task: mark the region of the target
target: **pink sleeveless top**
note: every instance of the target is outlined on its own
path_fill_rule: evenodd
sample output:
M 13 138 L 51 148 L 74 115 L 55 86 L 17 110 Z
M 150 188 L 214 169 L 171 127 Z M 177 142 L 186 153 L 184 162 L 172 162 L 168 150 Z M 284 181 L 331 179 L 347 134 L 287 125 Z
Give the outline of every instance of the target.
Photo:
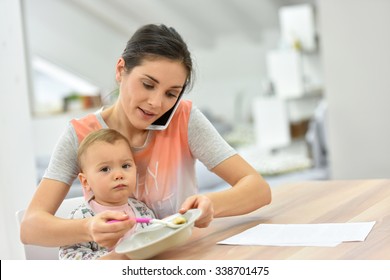
M 133 197 L 145 203 L 148 207 L 152 209 L 158 218 L 162 218 L 177 212 L 186 198 L 198 192 L 195 174 L 195 161 L 189 148 L 188 139 L 188 125 L 192 104 L 189 100 L 182 100 L 169 125 L 164 131 L 151 131 L 149 141 L 145 147 L 141 149 L 133 150 L 134 157 L 137 167 L 137 186 Z M 90 114 L 79 120 L 73 119 L 71 123 L 75 129 L 79 143 L 83 140 L 85 136 L 91 132 L 102 128 L 102 125 L 97 118 L 95 114 Z

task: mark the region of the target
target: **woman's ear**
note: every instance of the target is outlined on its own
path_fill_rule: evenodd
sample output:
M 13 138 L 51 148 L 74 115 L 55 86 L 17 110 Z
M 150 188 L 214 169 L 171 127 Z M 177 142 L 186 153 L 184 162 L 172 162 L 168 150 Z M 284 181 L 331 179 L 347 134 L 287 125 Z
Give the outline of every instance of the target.
M 121 82 L 123 72 L 125 71 L 125 62 L 123 58 L 120 58 L 117 63 L 116 66 L 116 80 L 118 83 Z

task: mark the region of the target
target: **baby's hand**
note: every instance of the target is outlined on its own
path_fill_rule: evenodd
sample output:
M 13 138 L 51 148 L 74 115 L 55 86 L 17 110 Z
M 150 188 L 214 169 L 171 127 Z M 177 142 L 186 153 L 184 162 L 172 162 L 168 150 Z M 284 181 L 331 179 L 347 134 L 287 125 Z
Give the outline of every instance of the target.
M 201 228 L 206 227 L 210 224 L 213 219 L 214 215 L 214 210 L 213 205 L 211 201 L 207 196 L 203 195 L 195 195 L 188 197 L 182 205 L 180 210 L 179 211 L 180 214 L 183 214 L 190 209 L 196 208 L 201 210 L 202 212 L 201 216 L 195 221 L 195 226 Z
M 93 241 L 97 242 L 100 245 L 109 248 L 115 246 L 119 239 L 123 237 L 125 233 L 131 229 L 135 225 L 135 221 L 129 218 L 127 215 L 120 212 L 112 211 L 104 211 L 89 219 L 88 226 L 88 230 Z M 106 223 L 111 220 L 116 220 L 119 222 L 113 223 Z

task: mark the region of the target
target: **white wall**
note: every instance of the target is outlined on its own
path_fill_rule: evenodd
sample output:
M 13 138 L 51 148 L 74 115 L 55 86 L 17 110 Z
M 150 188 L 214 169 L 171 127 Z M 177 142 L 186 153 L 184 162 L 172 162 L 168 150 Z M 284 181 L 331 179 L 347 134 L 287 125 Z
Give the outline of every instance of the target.
M 250 100 L 254 96 L 262 94 L 261 82 L 267 79 L 265 60 L 265 47 L 261 44 L 254 44 L 239 37 L 226 37 L 219 40 L 214 49 L 196 50 L 193 52 L 194 60 L 196 67 L 196 75 L 195 87 L 188 97 L 193 100 L 198 107 L 204 109 L 208 109 L 222 119 L 232 122 L 238 110 L 242 111 L 245 107 L 248 114 L 251 107 Z
M 89 110 L 83 111 L 70 112 L 65 114 L 61 114 L 48 116 L 34 117 L 31 122 L 32 128 L 32 140 L 34 151 L 34 155 L 37 157 L 42 157 L 49 158 L 59 138 L 66 128 L 70 120 L 74 118 L 79 118 L 84 116 L 97 110 L 97 107 Z
M 114 77 L 115 64 L 129 38 L 115 32 L 102 22 L 65 1 L 35 0 L 33 1 L 25 1 L 27 28 L 31 53 L 38 55 L 60 66 L 77 74 L 96 85 L 102 88 L 105 93 L 116 88 Z M 265 59 L 266 48 L 276 48 L 279 38 L 278 30 L 265 31 L 260 29 L 263 34 L 263 42 L 256 44 L 240 37 L 228 38 L 222 38 L 213 49 L 192 49 L 193 46 L 189 45 L 195 59 L 197 78 L 194 91 L 187 97 L 194 100 L 201 107 L 210 108 L 229 120 L 233 118 L 233 107 L 236 101 L 236 95 L 240 94 L 247 98 L 254 94 L 261 94 L 261 80 L 266 78 Z M 221 98 L 225 101 L 225 107 L 221 106 Z
M 332 177 L 336 179 L 381 178 L 390 176 L 390 64 L 390 1 L 386 0 L 319 0 L 319 6 L 323 62 L 326 88 L 326 94 L 329 105 L 328 121 L 331 169 Z
M 266 94 L 264 87 L 264 83 L 268 81 L 269 77 L 266 61 L 266 56 L 269 51 L 278 48 L 280 37 L 280 33 L 278 29 L 269 29 L 264 35 L 261 43 L 253 43 L 237 36 L 233 37 L 222 37 L 213 49 L 195 50 L 193 53 L 197 74 L 195 86 L 193 90 L 188 97 L 194 101 L 196 105 L 202 109 L 208 109 L 214 113 L 220 118 L 232 123 L 238 120 L 234 117 L 240 117 L 239 121 L 249 121 L 252 117 L 252 105 L 254 98 Z M 304 77 L 306 81 L 306 85 L 316 89 L 322 89 L 323 83 L 322 76 L 323 76 L 320 58 L 320 53 L 316 52 L 303 54 L 304 72 Z M 312 114 L 313 108 L 318 102 L 318 98 L 308 98 L 306 99 L 289 100 L 290 120 L 294 121 L 297 115 L 296 119 L 306 118 Z
M 25 208 L 30 200 L 35 189 L 35 170 L 33 153 L 30 115 L 28 99 L 28 83 L 26 61 L 21 15 L 20 2 L 13 0 L 0 0 L 0 101 L 1 106 L 0 115 L 1 130 L 0 147 L 0 259 L 22 259 L 24 255 L 22 249 L 16 224 L 15 212 L 21 208 Z
M 112 90 L 115 85 L 115 65 L 129 38 L 120 35 L 112 29 L 87 13 L 75 8 L 73 3 L 65 1 L 39 0 L 30 1 L 24 0 L 27 29 L 29 44 L 32 53 L 40 56 L 51 62 L 56 64 L 73 73 L 100 87 L 104 92 Z
M 100 21 L 99 17 L 95 17 L 68 1 L 35 0 L 33 1 L 25 1 L 29 40 L 32 53 L 39 55 L 77 74 L 99 86 L 106 92 L 115 88 L 114 77 L 114 67 L 117 59 L 120 55 L 130 35 L 126 36 Z M 261 35 L 261 41 L 256 41 L 237 35 L 233 37 L 224 36 L 215 43 L 213 48 L 203 49 L 188 45 L 193 54 L 197 68 L 197 78 L 194 89 L 187 98 L 194 100 L 199 107 L 209 109 L 218 116 L 228 121 L 233 121 L 234 116 L 241 113 L 242 119 L 247 120 L 251 117 L 250 111 L 252 98 L 263 93 L 262 84 L 267 78 L 267 72 L 265 58 L 267 51 L 277 48 L 280 43 L 280 32 L 278 27 L 254 26 Z M 311 82 L 316 82 L 320 79 L 314 55 L 307 63 L 307 69 L 313 70 Z M 269 4 L 269 14 L 277 16 L 274 4 Z M 184 37 L 187 42 L 191 39 Z M 275 17 L 275 22 L 279 21 Z

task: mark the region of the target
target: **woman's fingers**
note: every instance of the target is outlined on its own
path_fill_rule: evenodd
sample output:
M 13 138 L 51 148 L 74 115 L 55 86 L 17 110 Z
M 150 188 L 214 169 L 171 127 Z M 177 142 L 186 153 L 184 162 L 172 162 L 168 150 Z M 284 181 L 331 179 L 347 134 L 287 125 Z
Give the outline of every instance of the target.
M 207 196 L 203 195 L 195 195 L 186 199 L 181 208 L 179 212 L 183 214 L 190 209 L 196 208 L 201 210 L 203 212 L 202 213 L 198 219 L 196 220 L 195 225 L 197 227 L 206 227 L 210 224 L 213 219 L 214 215 L 214 211 L 212 202 L 211 201 Z

